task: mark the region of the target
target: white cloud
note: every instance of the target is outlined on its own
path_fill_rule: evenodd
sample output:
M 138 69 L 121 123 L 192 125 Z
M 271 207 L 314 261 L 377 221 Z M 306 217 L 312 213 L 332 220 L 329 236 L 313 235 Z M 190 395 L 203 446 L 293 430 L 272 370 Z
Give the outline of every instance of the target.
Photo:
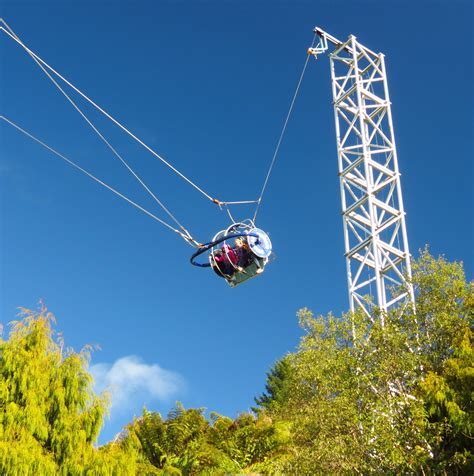
M 133 355 L 120 358 L 112 364 L 100 363 L 91 365 L 89 370 L 94 378 L 96 391 L 108 390 L 111 395 L 112 409 L 116 411 L 130 409 L 134 407 L 141 407 L 146 401 L 167 400 L 184 388 L 184 383 L 180 375 L 174 372 L 163 369 L 157 364 L 147 365 L 138 357 Z

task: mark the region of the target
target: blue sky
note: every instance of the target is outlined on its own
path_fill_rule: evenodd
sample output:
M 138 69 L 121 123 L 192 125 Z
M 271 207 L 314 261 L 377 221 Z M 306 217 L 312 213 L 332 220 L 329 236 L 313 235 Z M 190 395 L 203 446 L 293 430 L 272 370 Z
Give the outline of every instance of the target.
M 310 62 L 259 216 L 259 225 L 270 233 L 277 258 L 262 276 L 233 290 L 211 272 L 188 265 L 192 249 L 162 226 L 86 178 L 19 133 L 1 124 L 1 319 L 4 324 L 15 318 L 17 306 L 34 308 L 41 298 L 55 315 L 67 344 L 77 349 L 88 343 L 101 346 L 93 355 L 92 368 L 100 385 L 115 388 L 115 404 L 100 440 L 108 440 L 145 405 L 166 414 L 176 400 L 232 416 L 248 409 L 265 385 L 265 373 L 278 357 L 296 348 L 300 334 L 295 316 L 298 308 L 309 307 L 316 313 L 341 312 L 348 308 L 334 127 L 328 58 Z M 415 254 L 428 242 L 434 254 L 444 253 L 449 260 L 463 260 L 470 280 L 473 275 L 472 10 L 470 1 L 366 2 L 103 1 L 3 1 L 1 14 L 26 44 L 213 196 L 228 200 L 257 198 L 316 25 L 343 40 L 351 33 L 372 50 L 385 52 L 411 252 Z M 19 47 L 2 35 L 1 111 L 8 117 L 152 211 L 161 212 Z M 228 225 L 228 217 L 85 104 L 80 103 L 109 139 L 183 223 L 203 242 Z M 250 217 L 252 208 L 236 209 L 238 218 Z

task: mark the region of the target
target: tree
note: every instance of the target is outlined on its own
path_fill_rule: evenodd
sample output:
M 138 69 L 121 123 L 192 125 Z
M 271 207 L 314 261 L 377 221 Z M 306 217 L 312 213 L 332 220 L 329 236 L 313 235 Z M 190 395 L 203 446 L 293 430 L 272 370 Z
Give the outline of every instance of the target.
M 141 459 L 150 463 L 158 470 L 157 474 L 181 474 L 186 475 L 209 474 L 233 474 L 252 471 L 257 472 L 266 471 L 273 466 L 275 461 L 284 460 L 288 455 L 289 431 L 283 423 L 275 423 L 268 417 L 257 418 L 250 414 L 243 414 L 234 420 L 212 412 L 210 421 L 203 415 L 203 409 L 185 409 L 180 403 L 170 412 L 166 420 L 159 414 L 144 410 L 143 415 L 128 426 L 122 444 L 131 445 L 139 451 Z
M 431 430 L 434 436 L 432 467 L 439 471 L 474 473 L 473 435 L 474 431 L 474 365 L 473 329 L 474 307 L 474 282 L 467 283 L 462 265 L 458 263 L 449 263 L 441 256 L 437 261 L 425 250 L 414 266 L 414 284 L 417 291 L 417 323 L 421 330 L 420 351 L 424 371 L 419 386 L 419 395 L 424 401 Z
M 0 473 L 8 475 L 55 475 L 60 474 L 75 475 L 94 474 L 107 475 L 118 474 L 122 475 L 135 474 L 135 461 L 132 453 L 127 453 L 116 447 L 110 447 L 107 451 L 94 448 L 107 408 L 107 395 L 97 396 L 92 389 L 92 378 L 87 370 L 89 359 L 89 347 L 76 354 L 71 349 L 65 350 L 63 340 L 54 336 L 52 325 L 54 318 L 43 306 L 39 312 L 22 309 L 21 320 L 12 323 L 12 329 L 8 340 L 0 340 Z
M 443 258 L 435 259 L 425 249 L 413 267 L 417 303 L 416 314 L 411 308 L 386 314 L 383 324 L 380 319 L 370 320 L 361 312 L 345 314 L 340 319 L 332 315 L 315 317 L 307 308 L 299 312 L 300 325 L 305 333 L 296 352 L 285 357 L 289 370 L 281 380 L 274 371 L 270 372 L 267 384 L 267 398 L 261 399 L 259 413 L 270 415 L 274 420 L 290 422 L 295 454 L 294 458 L 280 466 L 278 470 L 303 474 L 330 474 L 351 473 L 399 474 L 409 472 L 446 471 L 452 474 L 472 472 L 473 376 L 472 320 L 474 307 L 473 283 L 467 283 L 461 264 L 446 262 Z M 285 389 L 286 400 L 272 399 L 280 387 Z
M 285 404 L 288 400 L 289 396 L 289 383 L 292 371 L 290 361 L 290 359 L 285 356 L 276 362 L 275 364 L 267 374 L 267 379 L 265 387 L 265 391 L 261 396 L 254 399 L 257 407 L 251 409 L 257 413 L 263 409 L 269 410 L 278 408 Z

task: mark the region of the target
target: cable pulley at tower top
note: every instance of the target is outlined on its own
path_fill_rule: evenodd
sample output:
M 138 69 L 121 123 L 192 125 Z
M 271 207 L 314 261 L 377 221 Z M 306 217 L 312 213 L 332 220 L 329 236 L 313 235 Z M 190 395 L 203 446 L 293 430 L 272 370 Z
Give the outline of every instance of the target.
M 63 154 L 29 132 L 9 118 L 0 116 L 3 121 L 48 150 L 74 168 L 112 192 L 116 195 L 178 235 L 197 250 L 190 259 L 192 264 L 201 267 L 210 267 L 233 287 L 263 272 L 271 254 L 271 242 L 267 234 L 255 226 L 257 215 L 279 152 L 280 147 L 305 73 L 309 57 L 307 57 L 294 94 L 267 173 L 258 200 L 223 201 L 218 199 L 206 191 L 169 162 L 66 78 L 28 47 L 16 34 L 3 19 L 0 19 L 0 30 L 4 33 L 26 52 L 60 93 L 125 168 L 168 217 L 168 221 L 163 220 L 85 169 Z M 165 204 L 152 190 L 111 143 L 104 134 L 65 89 L 67 87 L 75 92 L 140 145 L 204 197 L 227 212 L 232 224 L 226 229 L 216 234 L 210 242 L 204 244 L 197 241 Z M 239 222 L 235 222 L 229 207 L 244 204 L 255 204 L 254 218 Z M 208 252 L 208 263 L 197 263 L 196 257 Z

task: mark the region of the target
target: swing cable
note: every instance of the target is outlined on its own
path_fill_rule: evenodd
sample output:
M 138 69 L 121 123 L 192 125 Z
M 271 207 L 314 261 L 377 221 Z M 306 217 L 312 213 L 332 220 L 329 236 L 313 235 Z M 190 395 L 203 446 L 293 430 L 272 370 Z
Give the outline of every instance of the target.
M 76 169 L 115 194 L 147 215 L 163 225 L 172 231 L 178 234 L 187 242 L 193 246 L 198 248 L 202 245 L 192 238 L 190 234 L 187 232 L 180 231 L 169 224 L 132 200 L 103 181 L 70 159 L 30 133 L 8 118 L 4 116 L 0 116 L 0 119 L 4 121 L 19 131 L 23 134 L 39 144 L 63 160 Z
M 212 197 L 167 161 L 160 155 L 130 131 L 117 120 L 80 90 L 69 81 L 24 44 L 3 19 L 0 19 L 0 22 L 6 27 L 0 26 L 0 30 L 2 31 L 21 46 L 42 68 L 46 74 L 45 68 L 46 69 L 60 79 L 115 124 L 141 145 L 153 155 L 162 162 L 174 172 L 212 202 L 217 204 L 221 203 L 225 203 Z M 58 84 L 48 75 L 58 88 L 59 88 Z
M 273 170 L 274 165 L 278 156 L 280 147 L 287 128 L 288 123 L 293 110 L 294 105 L 298 95 L 300 88 L 310 57 L 309 53 L 308 53 L 301 73 L 285 120 L 282 129 L 268 170 L 261 191 L 259 198 L 257 199 L 257 203 L 252 221 L 255 223 L 258 212 L 271 174 Z M 311 47 L 313 47 L 314 43 L 316 39 L 316 34 L 313 39 Z

